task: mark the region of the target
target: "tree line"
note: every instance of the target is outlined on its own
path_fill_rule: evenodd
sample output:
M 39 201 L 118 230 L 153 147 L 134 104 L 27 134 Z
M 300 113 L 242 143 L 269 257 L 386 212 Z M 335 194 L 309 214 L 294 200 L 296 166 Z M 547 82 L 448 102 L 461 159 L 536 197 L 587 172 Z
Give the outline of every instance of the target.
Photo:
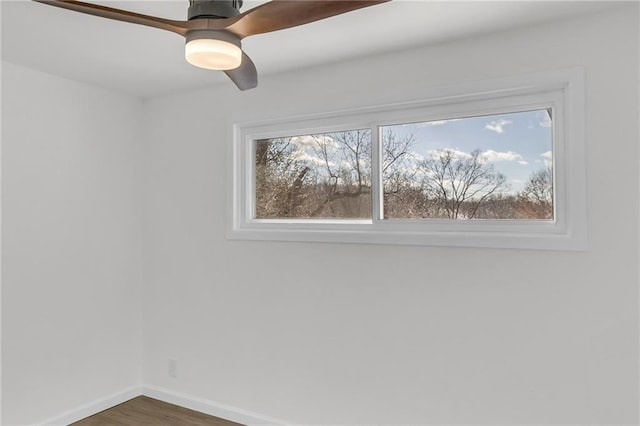
M 382 165 L 384 216 L 390 219 L 553 219 L 553 176 L 551 168 L 545 166 L 531 175 L 521 191 L 512 192 L 505 176 L 495 170 L 493 163 L 485 160 L 479 149 L 468 154 L 449 149 L 436 150 L 423 157 L 411 150 L 415 143 L 414 135 L 399 136 L 389 130 L 383 134 Z M 317 135 L 257 140 L 255 150 L 256 218 L 371 218 L 371 135 L 368 129 Z

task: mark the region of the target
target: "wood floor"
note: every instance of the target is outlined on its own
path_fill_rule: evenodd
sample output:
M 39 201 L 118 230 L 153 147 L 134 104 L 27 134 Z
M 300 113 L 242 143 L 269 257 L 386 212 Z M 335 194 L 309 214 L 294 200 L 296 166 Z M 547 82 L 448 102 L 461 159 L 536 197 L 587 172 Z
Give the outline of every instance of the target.
M 239 424 L 170 404 L 144 396 L 140 396 L 126 402 L 74 423 L 70 426 L 183 426 L 239 426 Z

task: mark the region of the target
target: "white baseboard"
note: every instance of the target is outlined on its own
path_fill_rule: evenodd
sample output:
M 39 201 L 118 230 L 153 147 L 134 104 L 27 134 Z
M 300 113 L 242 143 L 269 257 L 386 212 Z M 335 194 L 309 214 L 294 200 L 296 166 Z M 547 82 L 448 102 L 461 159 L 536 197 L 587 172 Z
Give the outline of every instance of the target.
M 176 392 L 163 388 L 151 386 L 134 386 L 123 391 L 98 399 L 39 423 L 38 426 L 65 426 L 120 404 L 138 396 L 143 395 L 193 410 L 250 426 L 283 426 L 291 423 L 271 418 L 245 410 L 219 403 L 194 397 Z
M 55 417 L 40 423 L 41 426 L 65 426 L 95 414 L 136 397 L 142 394 L 142 387 L 136 386 L 100 399 L 95 400 L 72 410 L 67 411 Z
M 234 407 L 178 393 L 167 389 L 151 386 L 142 386 L 142 393 L 143 395 L 169 403 L 177 405 L 217 417 L 236 422 L 249 426 L 283 426 L 291 423 L 276 419 L 271 418 Z

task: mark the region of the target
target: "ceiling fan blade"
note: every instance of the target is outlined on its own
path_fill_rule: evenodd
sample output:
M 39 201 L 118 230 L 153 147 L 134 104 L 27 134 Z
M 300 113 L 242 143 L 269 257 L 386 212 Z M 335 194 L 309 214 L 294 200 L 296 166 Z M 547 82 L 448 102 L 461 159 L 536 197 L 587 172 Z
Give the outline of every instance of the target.
M 288 28 L 316 21 L 351 11 L 362 8 L 384 3 L 391 0 L 274 0 L 251 9 L 236 17 L 230 19 L 234 21 L 224 29 L 235 34 L 241 38 Z
M 121 21 L 153 27 L 173 32 L 185 36 L 189 28 L 189 21 L 178 21 L 165 19 L 136 13 L 104 6 L 72 0 L 32 0 L 37 2 L 74 11 L 101 17 Z
M 243 52 L 241 65 L 237 68 L 230 70 L 226 70 L 225 72 L 230 79 L 234 82 L 239 89 L 243 91 L 257 87 L 257 71 L 255 65 L 251 59 Z

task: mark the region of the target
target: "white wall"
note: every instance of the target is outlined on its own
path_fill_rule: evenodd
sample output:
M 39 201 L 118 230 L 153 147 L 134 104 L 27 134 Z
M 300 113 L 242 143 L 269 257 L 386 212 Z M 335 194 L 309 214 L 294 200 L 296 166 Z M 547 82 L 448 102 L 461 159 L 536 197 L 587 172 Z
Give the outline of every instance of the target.
M 137 385 L 140 381 L 141 330 L 140 311 L 141 249 L 140 214 L 135 180 L 141 101 L 2 62 L 2 339 L 2 399 L 4 425 L 33 424 Z
M 147 276 L 144 301 L 143 383 L 301 424 L 633 424 L 638 422 L 638 78 L 638 5 L 632 5 L 613 13 L 306 70 L 262 79 L 257 90 L 239 94 L 232 85 L 149 101 L 144 105 L 147 134 L 144 234 Z M 418 99 L 428 93 L 429 87 L 578 66 L 586 69 L 588 176 L 590 251 L 571 252 L 226 241 L 225 237 L 228 127 L 235 119 L 259 119 Z M 167 377 L 167 359 L 178 359 L 178 378 Z
M 2 62 L 2 347 L 3 425 L 36 423 L 139 384 L 228 405 L 300 424 L 636 424 L 638 420 L 638 156 L 638 5 L 632 4 L 618 12 L 264 78 L 257 90 L 239 94 L 232 85 L 144 102 Z M 228 241 L 225 237 L 228 128 L 234 120 L 269 118 L 424 98 L 430 87 L 574 66 L 586 68 L 590 249 L 586 253 Z M 167 359 L 178 359 L 178 378 L 167 376 Z

